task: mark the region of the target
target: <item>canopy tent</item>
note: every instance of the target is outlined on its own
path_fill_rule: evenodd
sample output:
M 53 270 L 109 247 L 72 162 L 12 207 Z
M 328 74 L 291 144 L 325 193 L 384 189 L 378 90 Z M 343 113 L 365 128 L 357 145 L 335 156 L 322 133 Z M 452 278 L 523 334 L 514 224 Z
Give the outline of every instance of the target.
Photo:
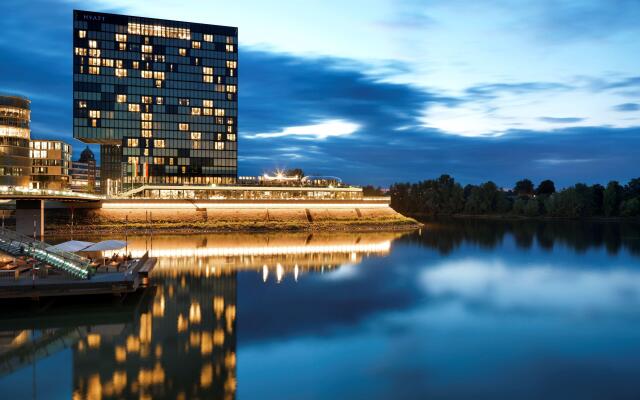
M 72 240 L 66 242 L 60 243 L 56 245 L 50 246 L 46 249 L 48 250 L 57 251 L 76 252 L 81 251 L 90 246 L 94 245 L 96 243 L 91 242 Z
M 114 250 L 119 250 L 127 246 L 127 242 L 119 240 L 106 240 L 91 245 L 81 250 L 83 252 L 107 251 Z

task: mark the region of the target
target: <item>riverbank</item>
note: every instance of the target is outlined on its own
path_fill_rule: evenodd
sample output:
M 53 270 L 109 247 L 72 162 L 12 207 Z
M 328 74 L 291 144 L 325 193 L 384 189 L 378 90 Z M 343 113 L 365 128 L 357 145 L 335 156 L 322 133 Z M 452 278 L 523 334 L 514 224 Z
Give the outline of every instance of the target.
M 410 218 L 420 221 L 434 219 L 448 218 L 459 219 L 495 220 L 510 221 L 589 221 L 634 222 L 640 222 L 640 217 L 609 217 L 601 216 L 579 217 L 564 217 L 542 216 L 531 216 L 504 214 L 480 214 L 482 215 L 466 214 L 440 215 L 408 214 Z

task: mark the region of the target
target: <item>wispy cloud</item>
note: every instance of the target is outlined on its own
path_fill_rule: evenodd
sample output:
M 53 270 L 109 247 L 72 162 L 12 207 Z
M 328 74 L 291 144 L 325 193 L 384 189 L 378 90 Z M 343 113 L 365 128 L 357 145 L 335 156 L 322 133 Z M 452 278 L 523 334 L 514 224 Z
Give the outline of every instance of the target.
M 613 107 L 615 111 L 623 112 L 627 112 L 640 111 L 640 104 L 636 103 L 622 103 L 624 104 L 619 104 Z
M 540 117 L 539 120 L 545 122 L 559 124 L 567 124 L 576 123 L 584 121 L 584 118 L 572 117 Z
M 332 137 L 341 137 L 348 136 L 356 132 L 361 126 L 352 122 L 337 119 L 319 122 L 315 124 L 299 126 L 287 127 L 278 132 L 250 134 L 245 135 L 248 139 L 254 139 L 275 138 L 288 136 L 299 137 L 300 139 L 309 140 L 318 139 L 323 140 Z

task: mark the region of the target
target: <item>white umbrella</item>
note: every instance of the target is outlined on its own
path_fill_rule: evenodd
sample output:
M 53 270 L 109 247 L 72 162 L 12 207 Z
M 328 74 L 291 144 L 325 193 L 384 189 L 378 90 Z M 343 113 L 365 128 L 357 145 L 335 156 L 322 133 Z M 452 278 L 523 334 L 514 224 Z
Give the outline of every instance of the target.
M 114 250 L 118 250 L 127 247 L 127 241 L 115 240 L 106 240 L 93 244 L 86 248 L 82 249 L 83 252 L 104 251 Z
M 49 250 L 55 251 L 76 252 L 81 251 L 90 246 L 94 245 L 96 243 L 91 242 L 72 240 L 66 242 L 60 243 L 56 245 L 50 246 L 46 249 Z

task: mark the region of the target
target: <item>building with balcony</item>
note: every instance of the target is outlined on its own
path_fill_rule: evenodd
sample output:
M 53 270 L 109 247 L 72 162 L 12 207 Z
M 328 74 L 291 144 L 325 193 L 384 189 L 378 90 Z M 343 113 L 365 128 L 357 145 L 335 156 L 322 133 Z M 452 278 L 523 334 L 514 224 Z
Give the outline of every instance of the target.
M 67 143 L 57 140 L 30 140 L 30 147 L 31 169 L 31 187 L 37 189 L 66 190 L 70 189 L 71 181 L 71 163 L 72 147 Z
M 31 170 L 29 155 L 30 125 L 30 101 L 26 98 L 14 96 L 0 96 L 0 186 L 21 187 L 29 187 Z
M 203 185 L 235 183 L 237 176 L 237 93 L 238 87 L 237 66 L 237 28 L 75 10 L 73 17 L 73 136 L 86 143 L 99 143 L 102 191 L 113 193 L 130 190 L 142 185 Z

